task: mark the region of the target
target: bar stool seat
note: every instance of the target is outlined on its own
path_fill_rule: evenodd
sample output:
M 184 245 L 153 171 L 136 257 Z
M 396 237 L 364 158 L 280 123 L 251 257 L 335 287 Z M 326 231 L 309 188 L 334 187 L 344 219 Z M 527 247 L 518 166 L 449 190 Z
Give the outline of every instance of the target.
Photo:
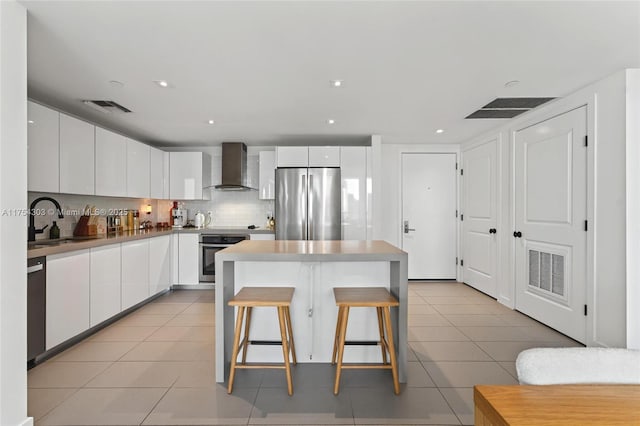
M 297 364 L 290 314 L 290 306 L 295 288 L 290 287 L 243 287 L 227 305 L 238 307 L 228 387 L 228 393 L 232 392 L 236 369 L 243 368 L 276 368 L 285 370 L 289 395 L 293 395 L 293 389 L 289 356 L 291 355 L 293 364 Z M 246 364 L 246 358 L 249 341 L 249 333 L 252 309 L 256 307 L 276 307 L 278 313 L 284 364 Z M 244 335 L 241 343 L 240 339 L 245 311 L 246 316 Z M 243 352 L 241 364 L 237 364 L 237 358 L 241 347 Z
M 391 369 L 395 395 L 400 393 L 397 365 L 397 360 L 395 350 L 393 332 L 391 324 L 390 308 L 399 306 L 398 300 L 384 287 L 343 287 L 333 288 L 336 304 L 339 309 L 336 327 L 332 359 L 332 364 L 336 364 L 337 355 L 337 364 L 334 388 L 334 394 L 338 395 L 342 369 Z M 350 307 L 376 307 L 380 339 L 378 343 L 381 347 L 382 355 L 382 364 L 371 363 L 367 364 L 343 364 L 343 356 Z M 387 362 L 387 350 L 389 354 L 390 363 Z M 350 345 L 359 344 L 356 342 L 349 342 Z

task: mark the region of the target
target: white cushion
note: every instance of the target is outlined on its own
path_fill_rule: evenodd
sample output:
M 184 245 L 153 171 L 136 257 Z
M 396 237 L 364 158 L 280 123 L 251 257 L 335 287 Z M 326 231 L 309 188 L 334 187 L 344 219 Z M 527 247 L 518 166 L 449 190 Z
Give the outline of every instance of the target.
M 627 349 L 601 348 L 588 347 L 590 348 L 537 348 L 525 350 L 518 355 L 516 362 L 516 368 L 520 384 L 529 385 L 602 383 L 617 384 L 640 384 L 640 351 Z

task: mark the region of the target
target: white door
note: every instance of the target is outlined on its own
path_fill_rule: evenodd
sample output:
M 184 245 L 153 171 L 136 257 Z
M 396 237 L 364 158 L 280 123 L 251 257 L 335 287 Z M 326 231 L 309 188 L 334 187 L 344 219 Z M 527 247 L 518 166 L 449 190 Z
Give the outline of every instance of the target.
M 408 279 L 456 279 L 456 154 L 406 153 L 402 153 L 402 210 L 403 214 L 402 233 L 402 247 L 408 254 Z
M 516 260 L 516 309 L 581 342 L 585 342 L 586 330 L 586 317 L 584 313 L 586 296 L 586 170 L 587 150 L 585 146 L 586 126 L 586 108 L 584 107 L 566 113 L 515 133 L 515 228 L 514 233 Z
M 462 174 L 463 196 L 461 213 L 462 225 L 462 252 L 463 282 L 491 296 L 496 298 L 497 243 L 497 139 L 463 152 Z

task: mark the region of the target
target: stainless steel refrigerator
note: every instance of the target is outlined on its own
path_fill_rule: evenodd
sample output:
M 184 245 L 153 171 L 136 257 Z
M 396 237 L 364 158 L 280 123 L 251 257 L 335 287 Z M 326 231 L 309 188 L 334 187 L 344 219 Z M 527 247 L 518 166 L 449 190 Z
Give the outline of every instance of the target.
M 276 224 L 276 240 L 341 240 L 341 179 L 340 168 L 276 168 L 275 204 Z

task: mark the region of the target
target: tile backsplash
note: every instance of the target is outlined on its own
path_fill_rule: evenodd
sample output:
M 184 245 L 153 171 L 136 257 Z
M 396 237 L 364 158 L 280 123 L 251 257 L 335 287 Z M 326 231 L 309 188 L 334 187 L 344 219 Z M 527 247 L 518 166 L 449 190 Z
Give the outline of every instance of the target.
M 274 204 L 273 200 L 260 200 L 258 197 L 258 191 L 220 191 L 211 189 L 211 200 L 205 201 L 189 201 L 185 202 L 185 206 L 188 210 L 188 218 L 193 219 L 198 210 L 205 214 L 210 210 L 212 213 L 213 221 L 212 226 L 233 226 L 246 227 L 251 224 L 262 227 L 266 226 L 267 215 L 274 213 Z

